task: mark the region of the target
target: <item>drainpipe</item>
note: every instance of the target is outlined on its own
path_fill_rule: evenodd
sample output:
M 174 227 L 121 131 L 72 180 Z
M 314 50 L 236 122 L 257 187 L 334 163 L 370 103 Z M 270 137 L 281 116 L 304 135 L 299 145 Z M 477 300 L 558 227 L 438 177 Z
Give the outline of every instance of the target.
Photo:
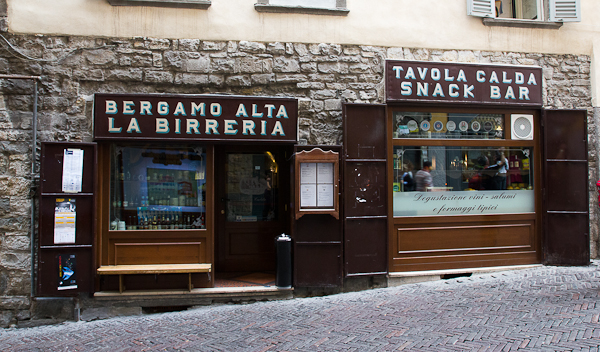
M 32 135 L 32 149 L 31 172 L 30 179 L 31 177 L 31 184 L 32 190 L 35 185 L 36 175 L 36 171 L 37 141 L 37 111 L 38 89 L 38 82 L 42 78 L 38 76 L 10 75 L 4 74 L 0 74 L 0 79 L 10 79 L 33 80 L 34 82 L 33 102 Z M 32 192 L 31 197 L 31 218 L 30 236 L 31 258 L 31 299 L 35 296 L 36 281 L 35 272 L 35 197 L 35 193 Z

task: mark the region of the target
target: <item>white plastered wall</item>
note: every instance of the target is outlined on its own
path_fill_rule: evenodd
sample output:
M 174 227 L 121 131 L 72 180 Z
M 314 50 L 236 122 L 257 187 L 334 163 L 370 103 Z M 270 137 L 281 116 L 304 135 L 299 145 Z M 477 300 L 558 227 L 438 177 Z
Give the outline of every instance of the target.
M 591 54 L 593 37 L 600 33 L 600 25 L 596 19 L 600 17 L 600 7 L 595 0 L 582 0 L 582 22 L 565 24 L 560 30 L 484 26 L 480 18 L 467 16 L 466 0 L 347 0 L 347 6 L 350 12 L 347 16 L 329 16 L 298 14 L 259 13 L 254 8 L 255 0 L 212 0 L 212 5 L 206 10 L 127 6 L 112 6 L 105 0 L 7 0 L 10 31 L 20 33 L 122 37 L 193 38 L 208 40 L 233 40 L 329 43 L 472 50 Z

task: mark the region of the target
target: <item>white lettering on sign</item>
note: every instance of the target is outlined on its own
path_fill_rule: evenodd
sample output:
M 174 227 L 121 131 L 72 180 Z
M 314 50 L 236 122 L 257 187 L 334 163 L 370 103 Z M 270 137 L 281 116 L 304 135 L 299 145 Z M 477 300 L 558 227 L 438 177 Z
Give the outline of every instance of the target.
M 465 70 L 459 68 L 457 73 L 449 68 L 410 66 L 394 65 L 392 69 L 394 78 L 400 81 L 400 95 L 408 97 L 414 94 L 419 97 L 448 98 L 475 100 L 475 86 L 469 83 Z M 476 71 L 472 80 L 481 83 L 490 84 L 488 93 L 490 99 L 502 101 L 530 101 L 530 86 L 538 86 L 535 73 L 531 72 L 525 73 L 520 71 L 496 69 L 487 71 L 482 69 Z M 453 83 L 449 84 L 443 82 L 462 82 L 462 84 Z M 499 86 L 500 83 L 509 86 Z
M 394 192 L 393 197 L 394 216 L 429 216 L 452 215 L 471 215 L 494 214 L 521 213 L 530 213 L 535 211 L 534 190 L 521 190 L 509 191 L 505 190 L 503 191 L 468 191 L 446 192 Z
M 151 101 L 141 101 L 137 102 L 129 100 L 118 103 L 113 100 L 105 100 L 105 115 L 134 115 L 138 113 L 137 117 L 108 117 L 108 133 L 121 133 L 125 127 L 125 133 L 142 133 L 139 119 L 151 118 L 155 115 L 163 116 L 155 119 L 155 134 L 167 134 L 172 131 L 176 134 L 197 134 L 218 135 L 223 134 L 233 136 L 239 132 L 243 135 L 257 135 L 286 136 L 282 122 L 278 121 L 268 122 L 264 120 L 260 121 L 260 125 L 251 119 L 286 119 L 290 117 L 284 105 L 267 104 L 261 105 L 240 103 L 233 119 L 218 120 L 214 119 L 199 120 L 191 117 L 200 116 L 206 116 L 207 112 L 214 117 L 221 117 L 223 110 L 220 103 L 208 103 L 187 102 L 179 101 L 175 103 L 170 103 L 166 101 L 158 101 L 155 106 Z M 191 118 L 186 118 L 189 114 Z

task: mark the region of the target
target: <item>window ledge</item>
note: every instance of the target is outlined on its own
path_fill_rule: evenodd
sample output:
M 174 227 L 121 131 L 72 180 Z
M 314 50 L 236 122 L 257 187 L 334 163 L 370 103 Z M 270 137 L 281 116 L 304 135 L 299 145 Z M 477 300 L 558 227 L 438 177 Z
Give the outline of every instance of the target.
M 307 14 L 320 15 L 343 16 L 347 16 L 350 10 L 346 8 L 338 8 L 334 9 L 324 8 L 319 8 L 296 6 L 270 5 L 265 4 L 255 4 L 254 7 L 257 12 L 278 13 L 294 13 Z
M 113 6 L 144 6 L 161 7 L 182 8 L 205 9 L 211 6 L 211 0 L 108 0 L 109 4 Z
M 483 18 L 483 24 L 486 26 L 494 26 L 511 27 L 524 28 L 547 29 L 558 29 L 564 24 L 561 22 L 553 22 L 545 21 L 529 20 L 509 19 L 487 18 Z

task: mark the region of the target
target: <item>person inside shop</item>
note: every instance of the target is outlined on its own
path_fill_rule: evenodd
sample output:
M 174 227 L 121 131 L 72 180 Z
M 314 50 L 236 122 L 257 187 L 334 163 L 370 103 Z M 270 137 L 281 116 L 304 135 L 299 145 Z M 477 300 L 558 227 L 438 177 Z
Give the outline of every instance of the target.
M 505 155 L 502 147 L 500 150 L 496 151 L 495 156 L 495 163 L 493 166 L 495 173 L 492 178 L 492 189 L 497 190 L 505 190 L 507 186 L 507 172 L 509 167 L 507 159 Z
M 423 192 L 429 191 L 432 186 L 433 188 L 433 180 L 430 172 L 432 167 L 432 162 L 427 160 L 423 162 L 423 168 L 417 172 L 415 176 L 416 191 Z
M 486 156 L 482 154 L 475 160 L 474 164 L 475 174 L 469 178 L 469 188 L 473 190 L 483 190 L 490 189 L 491 178 L 488 172 L 489 168 L 489 160 Z
M 415 182 L 413 172 L 414 167 L 412 163 L 413 162 L 408 161 L 404 166 L 404 172 L 402 177 L 403 187 L 404 192 L 413 191 L 415 191 Z

